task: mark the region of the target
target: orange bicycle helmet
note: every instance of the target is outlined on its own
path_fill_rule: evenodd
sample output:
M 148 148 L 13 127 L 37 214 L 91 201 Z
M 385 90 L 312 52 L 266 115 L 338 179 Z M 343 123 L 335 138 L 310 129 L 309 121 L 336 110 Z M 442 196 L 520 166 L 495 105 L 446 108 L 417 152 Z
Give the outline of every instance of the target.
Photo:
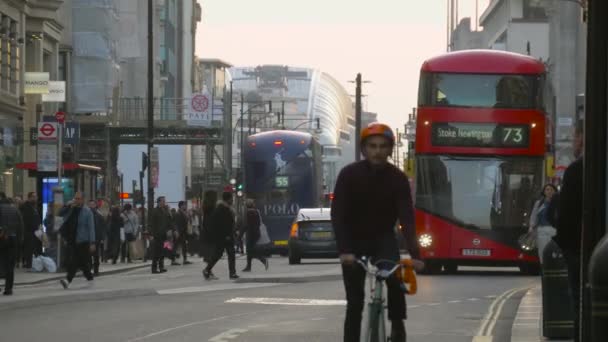
M 370 124 L 361 131 L 360 138 L 360 144 L 363 144 L 368 137 L 377 135 L 382 136 L 388 139 L 393 147 L 395 143 L 395 138 L 394 134 L 392 130 L 388 125 L 381 123 L 376 122 Z

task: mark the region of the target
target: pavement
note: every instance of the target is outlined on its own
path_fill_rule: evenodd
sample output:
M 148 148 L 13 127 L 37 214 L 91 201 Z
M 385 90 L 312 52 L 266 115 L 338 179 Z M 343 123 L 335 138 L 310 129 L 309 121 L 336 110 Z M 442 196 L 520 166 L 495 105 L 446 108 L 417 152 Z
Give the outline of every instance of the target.
M 520 342 L 559 341 L 563 342 L 574 341 L 571 339 L 551 339 L 543 337 L 542 324 L 542 289 L 539 283 L 537 285 L 527 290 L 525 295 L 523 296 L 514 319 L 512 331 L 512 338 L 511 342 Z

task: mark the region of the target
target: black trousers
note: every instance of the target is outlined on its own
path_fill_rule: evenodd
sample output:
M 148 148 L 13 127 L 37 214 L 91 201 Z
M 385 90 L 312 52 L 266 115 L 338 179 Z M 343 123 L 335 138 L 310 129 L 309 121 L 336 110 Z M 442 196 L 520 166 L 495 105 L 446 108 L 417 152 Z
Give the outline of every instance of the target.
M 246 247 L 247 245 L 247 264 L 246 268 L 250 270 L 252 262 L 253 259 L 257 259 L 261 262 L 265 264 L 266 263 L 266 259 L 260 252 L 256 247 L 256 241 L 251 241 L 247 240 Z
M 579 329 L 580 325 L 580 280 L 581 282 L 580 273 L 580 255 L 571 252 L 563 251 L 564 255 L 567 266 L 568 272 L 568 277 L 573 310 L 574 310 L 574 342 L 578 342 L 580 333 Z
M 102 259 L 104 245 L 103 241 L 97 241 L 95 245 L 96 246 L 96 250 L 95 251 L 91 257 L 93 266 L 94 273 L 97 274 L 99 271 L 100 263 L 100 259 Z
M 229 270 L 230 275 L 236 275 L 235 256 L 235 246 L 234 242 L 231 238 L 230 240 L 226 240 L 221 242 L 216 243 L 212 256 L 206 268 L 207 271 L 211 271 L 215 265 L 221 258 L 225 250 L 228 256 Z
M 3 240 L 0 240 L 0 262 L 2 263 L 5 274 L 5 291 L 12 290 L 14 283 L 14 272 L 16 261 L 18 245 L 16 237 L 10 236 Z
M 160 270 L 164 269 L 164 257 L 163 248 L 164 238 L 159 236 L 158 237 L 154 237 L 154 239 L 150 241 L 150 245 L 152 257 L 152 271 Z
M 187 236 L 186 238 L 185 233 L 184 234 L 180 233 L 179 237 L 176 241 L 174 248 L 173 256 L 172 261 L 175 261 L 175 256 L 177 253 L 178 247 L 181 247 L 182 258 L 185 263 L 187 260 L 187 254 L 189 249 Z
M 79 269 L 82 271 L 86 279 L 89 281 L 93 280 L 93 275 L 91 272 L 91 262 L 90 243 L 86 242 L 84 243 L 68 244 L 66 249 L 67 265 L 67 277 L 68 282 L 71 282 Z
M 28 236 L 25 236 L 22 244 L 21 253 L 21 260 L 23 268 L 28 268 L 28 269 L 32 267 L 32 263 L 33 253 L 34 245 L 33 247 L 35 236 L 33 236 L 33 234 L 24 233 Z
M 347 306 L 345 323 L 344 324 L 344 342 L 360 342 L 362 312 L 364 307 L 365 297 L 365 289 L 366 271 L 357 263 L 350 265 L 342 265 L 343 279 L 346 292 Z M 372 261 L 382 259 L 397 262 L 400 260 L 400 254 L 396 237 L 392 235 L 388 235 L 375 241 L 370 241 L 371 248 L 366 252 L 356 253 L 357 259 L 365 256 L 370 257 Z M 399 280 L 394 275 L 386 281 L 388 302 L 388 316 L 391 321 L 399 321 L 407 318 L 405 294 L 401 288 Z

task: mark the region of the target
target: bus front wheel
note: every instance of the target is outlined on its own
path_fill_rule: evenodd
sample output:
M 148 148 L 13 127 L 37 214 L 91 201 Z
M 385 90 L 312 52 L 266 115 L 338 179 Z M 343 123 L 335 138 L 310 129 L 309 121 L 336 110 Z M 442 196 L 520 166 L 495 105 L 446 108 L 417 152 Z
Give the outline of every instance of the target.
M 437 274 L 441 271 L 442 265 L 438 261 L 434 260 L 430 260 L 426 259 L 428 260 L 423 260 L 425 264 L 425 266 L 422 272 L 419 273 L 429 275 L 435 274 Z

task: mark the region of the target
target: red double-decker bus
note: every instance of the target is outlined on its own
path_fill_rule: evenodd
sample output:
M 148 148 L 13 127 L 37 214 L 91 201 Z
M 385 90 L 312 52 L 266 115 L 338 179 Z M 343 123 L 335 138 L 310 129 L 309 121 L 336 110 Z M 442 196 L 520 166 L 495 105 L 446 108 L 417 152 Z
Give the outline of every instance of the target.
M 542 63 L 530 57 L 507 52 L 484 50 L 469 50 L 445 54 L 425 61 L 421 69 L 415 144 L 416 178 L 415 182 L 416 222 L 419 244 L 429 273 L 439 272 L 442 268 L 453 273 L 459 265 L 478 266 L 519 266 L 522 272 L 537 273 L 539 268 L 537 254 L 520 249 L 518 238 L 527 231 L 530 213 L 543 185 L 546 146 L 545 115 L 543 100 L 545 69 Z

